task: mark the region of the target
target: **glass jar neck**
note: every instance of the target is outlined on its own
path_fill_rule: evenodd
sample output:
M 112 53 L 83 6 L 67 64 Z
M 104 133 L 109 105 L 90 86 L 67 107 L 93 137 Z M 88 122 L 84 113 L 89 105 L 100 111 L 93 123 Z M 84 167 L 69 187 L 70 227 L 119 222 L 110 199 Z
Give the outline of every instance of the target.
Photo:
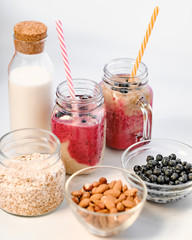
M 14 40 L 15 50 L 18 54 L 19 53 L 27 55 L 34 55 L 42 53 L 44 50 L 45 43 L 47 39 L 48 38 L 43 39 L 39 41 L 24 41 L 17 39 L 14 35 Z
M 75 99 L 70 98 L 70 94 L 68 86 L 67 81 L 62 82 L 57 88 L 56 95 L 56 103 L 58 107 L 62 110 L 70 112 L 84 112 L 82 113 L 90 112 L 97 108 L 98 107 L 103 104 L 104 100 L 101 86 L 97 83 L 91 80 L 85 79 L 73 79 L 73 82 L 75 94 Z
M 132 77 L 131 78 L 131 73 L 135 63 L 135 59 L 127 58 L 124 58 L 120 59 L 116 59 L 111 61 L 105 65 L 103 71 L 104 71 L 103 82 L 108 85 L 112 87 L 123 88 L 128 88 L 129 90 L 134 89 L 138 87 L 142 87 L 144 85 L 148 83 L 148 70 L 145 64 L 144 63 L 140 63 L 136 76 Z
M 23 167 L 33 165 L 38 167 L 38 170 L 42 170 L 53 165 L 60 160 L 60 141 L 55 135 L 50 132 L 46 130 L 35 128 L 27 128 L 15 130 L 4 135 L 0 140 L 0 166 L 1 166 L 13 169 L 15 164 L 16 163 L 22 165 Z M 15 157 L 29 154 L 32 153 L 39 153 L 48 155 L 43 159 L 33 159 L 33 161 L 28 161 L 16 160 Z M 34 168 L 34 172 L 37 169 Z

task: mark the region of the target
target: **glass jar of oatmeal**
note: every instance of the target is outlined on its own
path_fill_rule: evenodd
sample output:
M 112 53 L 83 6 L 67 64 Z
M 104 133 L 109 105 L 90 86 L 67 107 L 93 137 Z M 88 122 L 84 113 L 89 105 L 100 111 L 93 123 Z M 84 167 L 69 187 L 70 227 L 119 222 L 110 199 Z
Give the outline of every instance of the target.
M 145 64 L 140 63 L 137 73 L 135 77 L 130 77 L 131 72 L 133 68 L 135 61 L 134 59 L 124 58 L 113 60 L 106 64 L 104 68 L 104 72 L 102 84 L 104 98 L 105 102 L 106 110 L 107 127 L 106 134 L 106 144 L 110 147 L 116 149 L 123 150 L 142 139 L 148 139 L 151 137 L 152 117 L 152 112 L 153 92 L 151 88 L 148 83 L 148 70 Z
M 91 80 L 83 79 L 74 79 L 73 81 L 76 98 L 71 100 L 68 88 L 67 81 L 62 82 L 57 88 L 56 95 L 56 103 L 52 115 L 51 124 L 52 132 L 60 139 L 61 143 L 62 160 L 65 164 L 67 174 L 71 174 L 83 168 L 90 166 L 94 166 L 100 163 L 103 158 L 105 146 L 105 111 L 103 103 L 104 102 L 102 90 L 101 86 L 97 83 Z
M 9 213 L 22 216 L 39 216 L 50 212 L 56 209 L 61 204 L 64 199 L 65 169 L 64 165 L 61 159 L 60 143 L 58 138 L 49 131 L 41 129 L 21 129 L 10 132 L 2 137 L 0 141 L 0 208 Z

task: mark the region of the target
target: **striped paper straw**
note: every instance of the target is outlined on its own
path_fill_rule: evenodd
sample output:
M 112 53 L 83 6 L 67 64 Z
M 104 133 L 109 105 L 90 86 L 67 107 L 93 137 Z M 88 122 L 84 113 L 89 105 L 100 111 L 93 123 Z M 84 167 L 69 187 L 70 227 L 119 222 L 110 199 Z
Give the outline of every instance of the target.
M 152 31 L 154 24 L 156 20 L 156 18 L 159 12 L 159 7 L 155 7 L 150 21 L 145 35 L 144 38 L 143 43 L 142 41 L 141 47 L 139 51 L 139 53 L 137 57 L 136 61 L 132 70 L 131 77 L 134 77 L 135 76 L 138 69 L 139 65 L 141 61 L 142 55 L 143 57 L 144 51 L 145 49 Z
M 61 52 L 64 64 L 67 80 L 68 85 L 71 98 L 74 99 L 75 99 L 75 95 L 73 83 L 71 75 L 71 71 L 69 65 L 68 57 L 65 44 L 64 36 L 63 32 L 62 23 L 60 20 L 57 20 L 56 23 L 56 29 L 57 31 L 60 44 Z

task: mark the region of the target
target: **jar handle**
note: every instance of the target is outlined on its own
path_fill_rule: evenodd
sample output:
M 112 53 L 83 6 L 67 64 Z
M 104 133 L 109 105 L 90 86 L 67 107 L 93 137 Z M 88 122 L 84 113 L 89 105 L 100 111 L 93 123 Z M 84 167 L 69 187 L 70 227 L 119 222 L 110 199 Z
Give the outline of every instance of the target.
M 140 108 L 143 114 L 143 135 L 142 140 L 150 139 L 151 137 L 151 129 L 152 125 L 151 127 L 152 113 L 152 108 L 150 104 L 148 102 L 144 96 L 143 96 L 141 97 L 140 97 L 137 103 L 138 104 L 140 105 Z

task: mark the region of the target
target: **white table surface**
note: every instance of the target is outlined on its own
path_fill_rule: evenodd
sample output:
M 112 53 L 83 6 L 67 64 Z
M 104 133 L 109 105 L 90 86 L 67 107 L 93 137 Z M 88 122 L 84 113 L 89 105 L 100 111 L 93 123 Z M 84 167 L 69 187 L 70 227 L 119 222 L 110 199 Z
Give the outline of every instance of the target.
M 83 240 L 87 240 L 102 239 L 87 232 L 81 224 L 77 220 L 67 205 L 66 199 L 63 204 L 54 212 L 44 216 L 31 218 L 14 216 L 1 211 L 0 212 L 0 240 L 39 240 L 43 239 L 50 240 L 76 239 Z M 125 231 L 113 237 L 108 238 L 119 240 L 123 239 L 134 240 L 153 240 L 151 239 L 159 240 L 168 239 L 170 240 L 191 239 L 192 233 L 191 223 L 192 217 L 192 194 L 186 198 L 174 203 L 164 204 L 156 204 L 147 201 L 141 214 L 134 224 Z M 121 153 L 110 149 L 106 149 L 105 158 L 105 163 L 117 166 L 119 165 L 121 157 Z
M 65 35 L 73 78 L 81 77 L 88 78 L 100 82 L 104 64 L 113 59 L 123 57 L 136 57 L 149 20 L 155 6 L 159 4 L 160 10 L 159 15 L 143 58 L 143 62 L 149 67 L 150 84 L 154 90 L 153 123 L 152 137 L 175 139 L 183 142 L 192 145 L 192 106 L 191 102 L 192 82 L 191 66 L 192 62 L 192 0 L 171 0 L 167 1 L 141 0 L 128 1 L 124 0 L 99 0 L 95 1 L 85 0 L 65 0 L 61 1 L 33 0 L 30 6 L 28 1 L 20 0 L 12 0 L 6 1 L 0 0 L 0 107 L 1 111 L 0 118 L 0 137 L 9 131 L 8 93 L 7 82 L 7 66 L 14 52 L 14 47 L 12 37 L 14 24 L 23 20 L 38 20 L 47 24 L 49 37 L 47 43 L 47 50 L 55 66 L 54 92 L 56 86 L 65 79 L 65 75 L 55 28 L 54 20 L 59 18 L 63 21 Z M 146 240 L 168 240 L 192 239 L 192 194 L 186 198 L 174 203 L 164 204 L 156 204 L 147 202 L 139 218 L 129 229 L 110 239 Z M 0 240 L 61 240 L 65 239 L 92 240 L 99 238 L 88 233 L 77 221 L 68 207 L 65 200 L 61 207 L 54 212 L 45 216 L 34 218 L 19 217 L 8 214 L 0 210 Z M 105 157 L 103 163 L 117 166 L 121 166 L 121 159 L 122 151 L 117 151 L 107 148 L 105 152 Z

